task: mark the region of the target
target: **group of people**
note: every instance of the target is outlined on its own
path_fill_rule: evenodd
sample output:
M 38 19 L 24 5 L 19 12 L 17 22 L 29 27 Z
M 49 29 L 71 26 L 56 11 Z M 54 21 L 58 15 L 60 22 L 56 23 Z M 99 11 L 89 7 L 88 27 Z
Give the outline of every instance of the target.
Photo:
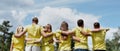
M 106 32 L 110 29 L 100 28 L 100 24 L 99 22 L 95 22 L 94 25 L 93 23 L 94 29 L 90 29 L 92 30 L 85 28 L 84 27 L 84 20 L 80 19 L 77 21 L 77 25 L 74 29 L 70 30 L 69 31 L 69 26 L 67 22 L 65 21 L 62 22 L 60 28 L 60 29 L 55 32 L 52 32 L 52 25 L 50 24 L 46 24 L 48 25 L 42 26 L 38 25 L 38 21 L 39 22 L 37 17 L 35 17 L 32 19 L 32 23 L 31 25 L 27 25 L 24 29 L 22 26 L 18 26 L 16 30 L 15 34 L 13 34 L 12 39 L 10 50 L 11 51 L 55 51 L 54 43 L 56 43 L 60 46 L 58 46 L 58 50 L 56 51 L 69 51 L 73 50 L 71 48 L 71 38 L 74 42 L 74 50 L 72 51 L 89 51 L 88 48 L 88 36 L 91 36 L 92 37 L 93 49 L 95 51 L 106 51 L 105 38 Z

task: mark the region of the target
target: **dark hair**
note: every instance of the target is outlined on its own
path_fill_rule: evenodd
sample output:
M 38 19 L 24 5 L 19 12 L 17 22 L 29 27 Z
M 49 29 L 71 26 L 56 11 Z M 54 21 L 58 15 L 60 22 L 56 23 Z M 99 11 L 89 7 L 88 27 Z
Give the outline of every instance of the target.
M 45 28 L 45 26 L 42 27 Z
M 83 19 L 79 19 L 77 22 L 78 27 L 79 26 L 83 26 L 84 24 L 84 23 Z
M 94 28 L 100 28 L 100 23 L 99 22 L 95 22 L 94 24 Z
M 50 26 L 50 29 L 52 33 L 52 25 L 50 24 L 46 24 Z
M 35 23 L 38 24 L 38 19 L 39 18 L 35 17 L 31 20 Z
M 64 25 L 65 25 L 67 30 L 68 30 L 68 23 L 65 21 L 62 22 L 60 27 L 62 27 Z M 60 29 L 61 29 L 62 28 L 60 28 Z

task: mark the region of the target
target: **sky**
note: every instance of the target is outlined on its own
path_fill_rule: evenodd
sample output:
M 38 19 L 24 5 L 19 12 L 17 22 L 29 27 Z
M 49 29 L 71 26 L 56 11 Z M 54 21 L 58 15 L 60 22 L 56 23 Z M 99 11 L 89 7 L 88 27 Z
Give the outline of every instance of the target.
M 117 29 L 120 25 L 120 19 L 119 21 L 120 17 L 119 18 L 120 14 L 120 0 L 0 0 L 0 25 L 3 21 L 4 20 L 9 20 L 13 26 L 11 29 L 11 31 L 15 31 L 16 27 L 19 25 L 25 26 L 31 24 L 31 19 L 36 16 L 37 17 L 39 18 L 39 25 L 42 25 L 43 26 L 49 23 L 52 24 L 53 30 L 54 31 L 58 29 L 59 29 L 61 22 L 64 21 L 68 22 L 69 26 L 70 30 L 71 29 L 77 26 L 76 22 L 77 22 L 78 19 L 83 19 L 85 22 L 85 27 L 88 28 L 92 29 L 93 27 L 93 23 L 97 21 L 98 22 L 100 22 L 101 26 L 101 27 L 106 28 L 110 28 L 110 31 L 107 32 L 106 39 L 112 39 L 113 34 L 112 33 L 116 31 L 117 31 Z M 89 43 L 91 49 L 92 44 L 91 42 L 91 38 L 89 38 Z

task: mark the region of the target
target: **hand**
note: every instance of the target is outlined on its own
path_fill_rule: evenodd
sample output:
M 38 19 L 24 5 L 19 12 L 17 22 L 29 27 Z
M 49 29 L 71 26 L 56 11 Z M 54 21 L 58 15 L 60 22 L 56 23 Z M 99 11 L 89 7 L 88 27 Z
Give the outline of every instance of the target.
M 62 38 L 63 40 L 67 40 L 68 36 L 62 36 Z
M 53 39 L 52 39 L 48 41 L 50 43 L 48 44 L 53 43 Z
M 109 31 L 111 29 L 107 28 L 106 31 Z
M 40 43 L 42 41 L 38 39 L 37 39 L 33 42 L 36 43 Z
M 77 38 L 77 42 L 80 42 L 79 38 L 78 40 Z

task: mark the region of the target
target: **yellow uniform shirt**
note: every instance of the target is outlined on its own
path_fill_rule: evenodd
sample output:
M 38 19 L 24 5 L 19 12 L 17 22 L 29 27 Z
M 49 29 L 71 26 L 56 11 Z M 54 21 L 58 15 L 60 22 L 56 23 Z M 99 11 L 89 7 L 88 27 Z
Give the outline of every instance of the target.
M 80 39 L 80 42 L 75 41 L 75 47 L 73 48 L 78 49 L 80 48 L 81 49 L 88 49 L 88 37 L 80 33 L 80 31 L 85 30 L 83 31 L 91 32 L 89 30 L 84 28 L 78 27 L 77 27 L 73 29 L 73 33 L 74 32 L 76 37 Z
M 47 37 L 43 37 L 43 38 L 42 41 L 43 39 L 42 44 L 42 51 L 54 51 L 53 39 L 54 35 L 53 36 Z M 48 33 L 47 32 L 47 34 L 48 34 Z M 51 41 L 51 42 L 50 43 L 50 41 Z
M 56 38 L 57 36 L 61 42 L 60 44 L 59 42 L 59 50 L 62 51 L 67 50 L 71 50 L 71 35 L 69 35 L 68 34 L 67 39 L 63 40 L 62 37 L 63 39 L 61 32 L 59 32 L 56 34 Z
M 41 36 L 41 31 L 42 27 L 41 26 L 32 24 L 33 25 L 29 25 L 24 29 L 26 30 L 28 35 L 26 36 L 27 38 L 38 39 L 43 36 Z M 35 41 L 27 41 L 26 45 L 39 46 L 40 46 L 40 43 L 34 44 L 36 43 L 31 43 Z
M 106 46 L 105 41 L 106 30 L 104 30 L 97 32 L 93 32 L 92 35 L 93 49 L 94 50 L 106 50 Z
M 13 51 L 24 51 L 24 42 L 25 36 L 22 36 L 19 38 L 14 37 L 14 34 L 12 37 L 13 49 Z

